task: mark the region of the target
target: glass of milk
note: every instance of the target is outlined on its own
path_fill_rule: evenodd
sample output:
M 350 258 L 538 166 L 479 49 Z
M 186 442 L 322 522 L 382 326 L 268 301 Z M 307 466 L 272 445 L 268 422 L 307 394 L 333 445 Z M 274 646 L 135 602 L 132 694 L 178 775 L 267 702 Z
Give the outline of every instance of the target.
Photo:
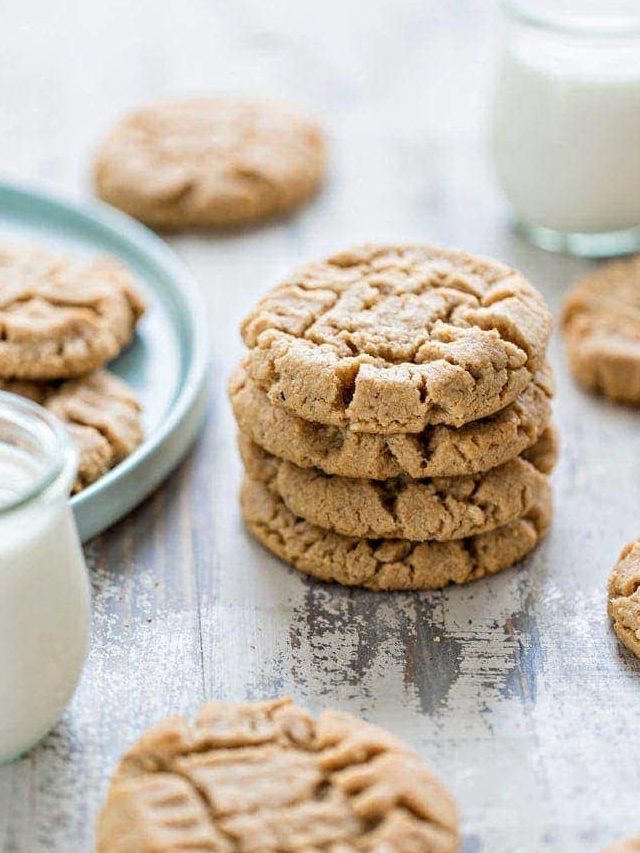
M 44 736 L 58 721 L 78 682 L 87 652 L 90 620 L 90 597 L 87 571 L 68 500 L 69 490 L 75 476 L 77 459 L 74 448 L 62 424 L 45 410 L 15 395 L 0 392 L 0 762 L 9 761 L 26 751 Z
M 532 242 L 547 249 L 589 256 L 620 255 L 640 248 L 640 0 L 502 0 L 503 26 L 501 59 L 494 104 L 493 149 L 497 174 L 519 228 Z

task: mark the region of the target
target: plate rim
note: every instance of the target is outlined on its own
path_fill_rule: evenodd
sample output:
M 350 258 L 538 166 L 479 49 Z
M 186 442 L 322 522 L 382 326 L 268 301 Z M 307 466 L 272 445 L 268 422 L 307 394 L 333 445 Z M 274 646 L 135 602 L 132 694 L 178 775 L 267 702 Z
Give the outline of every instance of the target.
M 160 422 L 136 450 L 98 480 L 70 499 L 70 507 L 77 512 L 101 492 L 127 476 L 156 453 L 179 427 L 201 400 L 207 379 L 211 357 L 206 304 L 200 287 L 190 270 L 168 243 L 144 225 L 122 212 L 94 198 L 73 200 L 25 182 L 9 181 L 2 179 L 0 183 L 0 198 L 5 195 L 27 203 L 31 201 L 92 226 L 97 226 L 118 241 L 127 243 L 155 265 L 164 270 L 183 304 L 185 316 L 190 324 L 188 331 L 190 345 L 188 363 L 176 397 Z

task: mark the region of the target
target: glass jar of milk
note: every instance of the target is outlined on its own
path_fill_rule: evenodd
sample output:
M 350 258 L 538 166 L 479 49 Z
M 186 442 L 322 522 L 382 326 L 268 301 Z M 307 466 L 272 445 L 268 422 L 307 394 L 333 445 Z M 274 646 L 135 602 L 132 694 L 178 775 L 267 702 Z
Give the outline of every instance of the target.
M 45 735 L 59 719 L 78 682 L 87 652 L 90 616 L 90 598 L 87 571 L 68 501 L 69 490 L 76 473 L 76 456 L 74 448 L 63 426 L 45 410 L 15 395 L 0 392 L 0 762 L 11 760 L 27 750 Z
M 640 249 L 640 0 L 503 0 L 501 7 L 504 14 L 503 45 L 494 106 L 493 145 L 497 173 L 519 227 L 532 242 L 545 248 L 593 256 L 620 254 Z

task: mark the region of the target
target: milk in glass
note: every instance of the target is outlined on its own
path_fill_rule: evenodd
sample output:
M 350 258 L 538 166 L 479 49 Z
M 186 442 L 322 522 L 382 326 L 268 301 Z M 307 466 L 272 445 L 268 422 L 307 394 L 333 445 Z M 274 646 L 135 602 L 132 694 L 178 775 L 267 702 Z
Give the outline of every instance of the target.
M 531 239 L 547 248 L 570 249 L 582 254 L 612 254 L 640 249 L 640 3 L 623 0 L 508 0 L 502 4 L 505 12 L 504 38 L 494 106 L 493 145 L 497 175 L 518 223 Z
M 83 555 L 68 502 L 69 489 L 75 475 L 75 453 L 63 428 L 49 413 L 13 395 L 0 393 L 0 761 L 10 760 L 30 748 L 55 725 L 72 695 L 80 676 L 87 651 L 89 632 L 89 586 Z

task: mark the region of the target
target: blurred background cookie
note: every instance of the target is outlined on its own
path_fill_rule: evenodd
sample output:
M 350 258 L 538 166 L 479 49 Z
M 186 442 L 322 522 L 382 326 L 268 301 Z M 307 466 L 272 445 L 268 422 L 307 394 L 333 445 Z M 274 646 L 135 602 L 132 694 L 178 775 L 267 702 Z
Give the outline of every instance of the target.
M 635 837 L 631 837 L 615 843 L 607 848 L 601 853 L 640 853 L 640 836 Z
M 95 189 L 101 198 L 153 227 L 166 230 L 227 228 L 254 224 L 278 215 L 289 213 L 312 197 L 321 185 L 325 169 L 325 145 L 322 132 L 317 125 L 286 104 L 268 100 L 202 98 L 153 104 L 127 117 L 117 125 L 96 155 L 94 170 Z
M 599 266 L 576 284 L 565 301 L 562 322 L 570 366 L 575 378 L 587 389 L 616 401 L 640 406 L 640 255 L 630 259 L 612 262 Z

